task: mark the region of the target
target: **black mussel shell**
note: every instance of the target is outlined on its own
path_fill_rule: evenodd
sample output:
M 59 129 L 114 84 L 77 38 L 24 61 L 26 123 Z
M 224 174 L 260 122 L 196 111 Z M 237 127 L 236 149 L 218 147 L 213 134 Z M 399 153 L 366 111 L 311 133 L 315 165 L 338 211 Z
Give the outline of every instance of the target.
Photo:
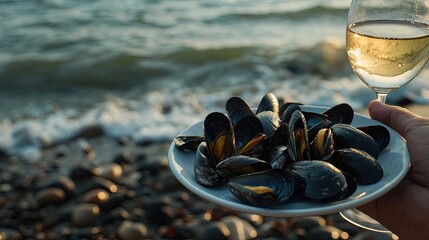
M 212 112 L 205 118 L 204 125 L 204 132 L 205 138 L 207 145 L 209 158 L 216 164 L 228 157 L 235 155 L 235 139 L 232 125 L 228 117 L 222 113 L 216 112 Z
M 373 126 L 368 126 L 358 127 L 358 129 L 364 132 L 372 137 L 377 143 L 379 147 L 379 151 L 381 151 L 385 149 L 388 145 L 390 141 L 390 134 L 386 127 L 385 127 L 381 125 L 371 125 Z
M 277 113 L 276 113 L 269 111 L 263 111 L 265 112 L 261 112 L 256 115 L 259 119 L 261 121 L 264 131 L 265 135 L 268 137 L 272 135 L 280 125 L 280 119 Z
M 271 165 L 273 169 L 284 169 L 289 165 L 293 163 L 293 162 L 288 153 L 287 148 L 287 147 L 283 145 L 279 145 L 279 146 L 274 147 L 267 150 L 266 157 L 266 161 L 270 162 Z
M 330 128 L 324 128 L 320 130 L 319 131 L 310 145 L 311 151 L 311 159 L 320 160 L 326 160 L 330 159 L 334 152 L 334 145 L 333 134 Z
M 348 192 L 346 178 L 338 168 L 327 162 L 316 160 L 306 160 L 297 162 L 291 165 L 289 168 L 295 180 L 296 186 L 304 196 L 310 199 L 321 201 L 333 201 L 342 199 Z
M 327 116 L 330 121 L 334 124 L 341 123 L 346 124 L 350 124 L 353 120 L 354 115 L 354 111 L 352 107 L 348 104 L 346 103 L 343 103 L 336 105 L 324 112 L 323 114 Z
M 271 169 L 271 165 L 267 162 L 259 159 L 247 156 L 232 156 L 217 164 L 216 168 L 219 173 L 227 179 L 250 173 L 259 172 Z
M 238 97 L 232 97 L 227 100 L 226 105 L 226 111 L 228 116 L 231 120 L 232 124 L 235 126 L 239 120 L 240 121 L 243 117 L 254 115 L 254 114 L 250 108 L 244 100 Z
M 268 147 L 271 148 L 283 145 L 283 146 L 287 146 L 289 141 L 289 129 L 288 124 L 284 123 L 282 123 L 276 130 L 273 134 L 270 139 L 270 142 Z
M 237 149 L 236 150 L 237 155 L 242 155 L 260 158 L 264 153 L 264 149 L 265 149 L 268 143 L 267 141 L 266 143 L 266 138 L 265 134 L 261 133 L 260 133 L 253 138 L 244 145 Z
M 238 155 L 242 155 L 249 156 L 261 159 L 263 159 L 267 148 L 269 144 L 269 138 L 267 138 L 265 134 L 261 133 L 262 134 L 259 134 L 244 146 L 236 151 Z
M 334 141 L 334 145 L 335 149 L 353 148 L 365 151 L 377 159 L 379 152 L 379 147 L 376 141 L 370 136 L 362 131 L 351 125 L 345 124 L 336 124 L 331 127 L 331 129 L 333 132 Z
M 177 147 L 182 150 L 195 150 L 198 148 L 199 144 L 205 140 L 204 136 L 178 136 L 174 138 L 174 142 Z
M 308 130 L 308 135 L 309 141 L 312 141 L 320 129 L 324 128 L 328 128 L 332 126 L 332 122 L 329 120 L 327 116 L 322 114 L 311 112 L 306 112 L 304 111 L 302 112 L 306 120 L 306 122 Z
M 235 146 L 238 153 L 242 147 L 246 146 L 247 143 L 253 139 L 258 135 L 264 132 L 262 124 L 256 116 L 252 115 L 251 116 L 247 116 L 238 121 L 234 128 L 235 142 Z
M 243 202 L 254 206 L 263 207 L 271 207 L 287 201 L 293 195 L 295 186 L 290 172 L 282 169 L 274 169 L 261 172 L 239 176 L 240 177 L 231 178 L 227 185 L 232 194 Z
M 308 138 L 308 130 L 305 118 L 301 111 L 297 110 L 292 113 L 288 126 L 289 126 L 289 135 L 288 148 L 288 152 L 293 162 L 301 160 L 309 159 L 308 152 L 309 145 Z
M 195 157 L 194 166 L 194 171 L 197 182 L 205 186 L 214 186 L 218 185 L 223 182 L 224 179 L 219 173 L 216 169 L 216 166 L 213 161 L 209 158 L 208 153 L 206 142 L 202 142 L 197 149 Z
M 379 164 L 374 157 L 367 153 L 361 150 L 350 148 L 346 149 L 340 149 L 335 151 L 333 155 L 329 161 L 331 163 L 342 171 L 346 173 L 355 178 L 358 184 L 366 185 L 375 183 L 379 181 L 383 176 L 383 170 Z
M 293 113 L 294 112 L 297 110 L 301 111 L 300 104 L 298 103 L 285 103 L 281 108 L 279 114 L 281 121 L 281 123 L 286 123 L 288 124 Z
M 268 93 L 264 95 L 264 96 L 261 100 L 258 106 L 256 113 L 257 114 L 264 111 L 270 111 L 276 113 L 280 112 L 279 111 L 279 102 L 276 96 L 272 93 Z

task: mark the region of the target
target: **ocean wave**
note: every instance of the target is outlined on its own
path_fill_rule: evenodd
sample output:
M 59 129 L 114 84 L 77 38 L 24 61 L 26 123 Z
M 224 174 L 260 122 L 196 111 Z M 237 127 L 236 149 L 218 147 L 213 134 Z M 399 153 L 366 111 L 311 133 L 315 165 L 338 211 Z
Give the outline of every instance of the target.
M 218 87 L 204 88 L 200 85 L 196 86 L 189 85 L 176 88 L 169 81 L 162 90 L 156 90 L 148 92 L 139 99 L 127 99 L 118 97 L 104 101 L 84 111 L 75 111 L 71 109 L 64 109 L 58 110 L 51 114 L 35 118 L 16 121 L 0 118 L 0 156 L 4 154 L 17 156 L 24 160 L 37 162 L 43 149 L 79 137 L 89 129 L 98 129 L 106 136 L 119 139 L 127 138 L 137 142 L 169 141 L 183 129 L 192 124 L 202 120 L 211 111 L 223 111 L 227 99 L 233 96 L 240 96 L 251 106 L 256 106 L 265 93 L 272 92 L 278 97 L 288 101 L 328 107 L 343 102 L 347 102 L 356 110 L 365 108 L 370 100 L 374 98 L 374 93 L 354 76 L 346 77 L 331 77 L 329 80 L 314 76 L 296 75 L 282 81 L 272 81 L 275 71 L 265 68 L 265 78 L 250 79 L 244 84 L 239 84 L 228 87 Z M 400 100 L 406 98 L 418 103 L 429 104 L 429 99 L 422 94 L 429 92 L 429 84 L 426 80 L 429 76 L 429 70 L 425 69 L 419 77 L 410 84 L 391 94 L 390 99 Z
M 207 20 L 207 22 L 238 21 L 247 21 L 276 20 L 282 20 L 303 21 L 311 19 L 322 19 L 327 17 L 332 18 L 346 19 L 348 12 L 348 8 L 342 8 L 327 6 L 317 5 L 312 7 L 296 10 L 284 10 L 278 11 L 256 12 L 239 12 L 227 13 L 217 17 L 211 20 Z
M 161 78 L 171 78 L 180 79 L 185 83 L 190 81 L 186 79 L 195 79 L 194 75 L 197 71 L 200 75 L 210 75 L 215 72 L 229 69 L 231 74 L 242 75 L 244 71 L 253 71 L 261 65 L 268 65 L 273 68 L 284 68 L 289 70 L 294 74 L 311 74 L 327 76 L 334 74 L 350 74 L 341 71 L 348 63 L 345 53 L 344 46 L 334 40 L 329 39 L 309 47 L 299 47 L 288 49 L 277 49 L 273 54 L 273 48 L 261 46 L 245 46 L 209 48 L 178 47 L 164 53 L 151 56 L 140 56 L 130 53 L 108 54 L 104 56 L 81 56 L 77 58 L 61 59 L 57 60 L 45 58 L 18 59 L 3 63 L 0 72 L 0 86 L 7 89 L 30 87 L 34 86 L 45 87 L 88 87 L 108 89 L 128 88 L 134 84 L 144 84 L 150 81 L 157 81 Z

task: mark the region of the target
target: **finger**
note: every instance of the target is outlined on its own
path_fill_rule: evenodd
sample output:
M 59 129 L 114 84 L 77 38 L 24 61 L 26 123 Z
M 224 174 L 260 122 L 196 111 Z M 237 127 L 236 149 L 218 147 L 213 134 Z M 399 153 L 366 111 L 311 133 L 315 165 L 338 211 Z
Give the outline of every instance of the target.
M 386 104 L 384 104 L 377 100 L 374 100 L 369 104 L 368 109 L 369 113 L 372 118 L 388 125 L 398 132 L 400 134 L 405 137 L 410 130 L 413 125 L 412 123 L 415 119 L 419 118 L 419 116 L 403 108 L 395 106 L 391 106 Z

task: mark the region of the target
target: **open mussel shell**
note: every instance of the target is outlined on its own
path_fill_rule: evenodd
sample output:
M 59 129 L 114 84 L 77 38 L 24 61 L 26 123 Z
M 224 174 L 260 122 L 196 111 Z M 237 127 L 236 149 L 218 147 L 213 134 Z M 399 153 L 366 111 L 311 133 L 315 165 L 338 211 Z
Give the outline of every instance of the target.
M 298 110 L 299 111 L 301 111 L 300 104 L 298 103 L 286 103 L 284 104 L 283 104 L 279 111 L 280 119 L 281 119 L 281 123 L 286 123 L 288 124 L 293 113 L 294 112 Z
M 204 136 L 178 136 L 174 138 L 174 142 L 177 147 L 182 150 L 195 150 L 198 148 L 199 144 L 205 140 Z
M 379 147 L 379 151 L 381 151 L 385 149 L 388 145 L 390 141 L 390 134 L 388 130 L 384 126 L 380 125 L 372 125 L 370 126 L 366 126 L 358 127 L 358 129 L 364 132 L 373 138 L 377 143 Z
M 270 111 L 275 113 L 278 114 L 279 110 L 279 102 L 277 97 L 272 93 L 268 93 L 264 95 L 260 102 L 256 111 L 256 114 L 266 111 Z
M 259 159 L 247 156 L 233 156 L 228 158 L 217 164 L 216 168 L 219 173 L 224 177 L 228 179 L 234 177 L 246 174 L 252 173 L 259 172 L 271 169 L 271 165 L 267 162 Z
M 370 136 L 364 132 L 351 125 L 345 124 L 336 124 L 331 127 L 331 129 L 333 132 L 334 141 L 335 145 L 335 149 L 353 148 L 365 151 L 371 155 L 376 159 L 379 155 L 379 151 L 380 153 L 379 147 L 376 141 Z
M 343 173 L 337 168 L 328 162 L 316 160 L 307 160 L 303 161 L 300 161 L 293 164 L 288 168 L 291 171 L 296 183 L 297 191 L 299 192 L 307 198 L 319 201 L 333 201 L 342 199 L 349 194 L 347 180 Z
M 209 159 L 213 161 L 215 165 L 221 161 L 231 156 L 235 155 L 235 139 L 232 125 L 228 117 L 222 113 L 216 112 L 212 112 L 205 118 L 204 125 L 204 133 L 207 146 Z
M 288 124 L 289 128 L 288 152 L 293 162 L 305 159 L 309 159 L 308 152 L 308 148 L 309 144 L 308 139 L 308 130 L 305 118 L 301 111 L 297 110 L 292 113 L 291 117 Z
M 268 143 L 266 136 L 262 133 L 260 133 L 248 142 L 243 146 L 236 150 L 237 155 L 242 155 L 260 158 L 262 157 L 265 151 L 266 147 Z
M 232 97 L 227 100 L 225 108 L 228 116 L 231 120 L 232 124 L 235 126 L 239 120 L 240 121 L 243 117 L 254 115 L 254 114 L 250 108 L 244 100 L 238 97 Z
M 332 122 L 329 120 L 327 116 L 322 114 L 311 112 L 306 112 L 304 111 L 302 112 L 306 120 L 306 122 L 308 130 L 308 135 L 309 141 L 312 141 L 320 129 L 324 128 L 328 128 L 332 126 Z
M 379 181 L 383 176 L 383 170 L 377 161 L 369 154 L 361 150 L 350 148 L 346 149 L 340 149 L 335 151 L 333 155 L 329 161 L 331 163 L 342 171 L 346 173 L 355 178 L 358 184 L 366 185 L 375 183 Z
M 197 149 L 194 164 L 194 171 L 197 182 L 205 186 L 214 186 L 218 185 L 223 182 L 224 179 L 219 173 L 216 169 L 216 166 L 213 161 L 209 158 L 208 153 L 206 142 L 202 142 Z
M 354 111 L 352 107 L 348 104 L 346 103 L 343 103 L 336 105 L 324 112 L 322 113 L 327 116 L 330 121 L 334 124 L 340 123 L 347 124 L 351 124 L 353 120 L 354 115 Z
M 311 153 L 311 159 L 326 160 L 330 159 L 334 152 L 334 143 L 332 130 L 329 128 L 324 128 L 320 130 L 319 130 L 314 139 L 311 143 L 310 146 L 311 150 L 310 155 Z
M 293 195 L 295 186 L 290 172 L 282 169 L 274 169 L 251 174 L 239 176 L 240 177 L 231 178 L 227 185 L 232 194 L 243 202 L 254 206 L 263 207 L 270 207 L 285 202 Z
M 251 116 L 247 116 L 238 121 L 234 128 L 235 143 L 235 147 L 238 153 L 239 152 L 240 152 L 242 148 L 246 146 L 249 142 L 260 134 L 264 132 L 262 124 L 259 119 L 256 116 L 252 115 Z

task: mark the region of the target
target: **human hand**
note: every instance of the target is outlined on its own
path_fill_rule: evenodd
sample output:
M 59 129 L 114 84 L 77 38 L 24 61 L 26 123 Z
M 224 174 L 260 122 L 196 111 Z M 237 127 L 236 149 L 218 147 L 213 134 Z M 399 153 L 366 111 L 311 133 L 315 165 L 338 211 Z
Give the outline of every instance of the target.
M 383 104 L 379 101 L 375 100 L 369 104 L 369 113 L 372 118 L 390 126 L 406 139 L 411 162 L 411 167 L 405 178 L 396 187 L 386 194 L 372 202 L 358 208 L 361 211 L 367 214 L 378 221 L 384 226 L 400 237 L 400 239 L 429 239 L 429 134 L 429 118 L 425 118 L 415 114 L 403 108 Z

